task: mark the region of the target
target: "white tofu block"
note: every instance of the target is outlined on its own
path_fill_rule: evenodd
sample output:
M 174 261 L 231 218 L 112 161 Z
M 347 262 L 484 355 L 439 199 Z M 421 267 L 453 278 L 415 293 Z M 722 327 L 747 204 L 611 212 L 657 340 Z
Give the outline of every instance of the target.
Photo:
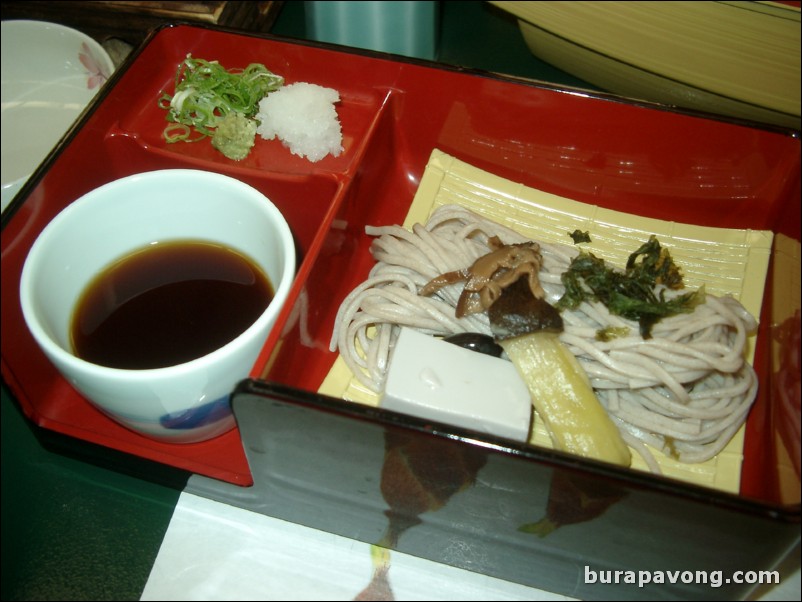
M 403 328 L 391 356 L 385 390 L 379 404 L 384 408 L 428 420 L 441 422 L 523 442 L 528 441 L 532 416 L 531 400 L 527 387 L 511 362 L 466 349 L 411 329 Z

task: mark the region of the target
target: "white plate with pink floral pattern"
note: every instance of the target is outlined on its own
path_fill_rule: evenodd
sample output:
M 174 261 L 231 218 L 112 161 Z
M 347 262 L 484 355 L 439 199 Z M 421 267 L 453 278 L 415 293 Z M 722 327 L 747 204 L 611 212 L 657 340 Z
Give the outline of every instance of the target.
M 2 156 L 2 207 L 3 211 L 35 169 L 68 130 L 112 73 L 114 66 L 108 54 L 98 42 L 79 31 L 54 23 L 24 20 L 2 22 Z

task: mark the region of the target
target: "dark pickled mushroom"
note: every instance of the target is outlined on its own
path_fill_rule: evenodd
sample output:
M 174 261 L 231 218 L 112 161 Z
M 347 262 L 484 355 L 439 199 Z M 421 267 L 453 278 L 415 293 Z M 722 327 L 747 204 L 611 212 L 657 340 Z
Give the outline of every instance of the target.
M 444 337 L 444 341 L 451 343 L 469 350 L 481 353 L 495 357 L 500 357 L 503 352 L 503 348 L 490 336 L 479 333 L 460 333 Z
M 563 321 L 559 311 L 551 305 L 544 299 L 533 296 L 529 286 L 522 278 L 504 290 L 504 294 L 487 310 L 492 332 L 496 341 L 500 341 L 530 334 L 544 332 L 559 333 L 563 331 Z

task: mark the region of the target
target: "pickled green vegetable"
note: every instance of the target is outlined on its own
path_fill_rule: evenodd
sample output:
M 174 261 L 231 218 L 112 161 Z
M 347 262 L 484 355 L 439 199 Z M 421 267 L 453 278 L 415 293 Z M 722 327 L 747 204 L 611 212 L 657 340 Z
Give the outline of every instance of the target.
M 557 309 L 575 309 L 584 301 L 600 301 L 613 313 L 638 322 L 641 335 L 646 339 L 650 338 L 653 325 L 662 318 L 681 313 L 692 312 L 696 306 L 704 302 L 704 288 L 666 299 L 665 289 L 677 290 L 684 287 L 681 273 L 667 249 L 661 247 L 656 237 L 652 235 L 640 248 L 630 255 L 624 272 L 607 267 L 604 260 L 582 250 L 572 261 L 568 269 L 561 277 L 566 291 L 556 305 Z M 666 287 L 657 291 L 659 285 Z

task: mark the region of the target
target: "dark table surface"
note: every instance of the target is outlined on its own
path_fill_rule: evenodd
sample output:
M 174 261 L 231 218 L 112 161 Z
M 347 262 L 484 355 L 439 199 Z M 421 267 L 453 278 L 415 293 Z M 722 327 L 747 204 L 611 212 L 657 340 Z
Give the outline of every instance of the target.
M 139 599 L 188 474 L 146 462 L 41 430 L 25 418 L 4 382 L 2 388 L 2 600 Z M 593 89 L 589 85 L 536 59 L 528 50 L 513 18 L 481 1 L 442 2 L 439 62 Z M 285 2 L 271 32 L 305 40 L 304 2 Z

